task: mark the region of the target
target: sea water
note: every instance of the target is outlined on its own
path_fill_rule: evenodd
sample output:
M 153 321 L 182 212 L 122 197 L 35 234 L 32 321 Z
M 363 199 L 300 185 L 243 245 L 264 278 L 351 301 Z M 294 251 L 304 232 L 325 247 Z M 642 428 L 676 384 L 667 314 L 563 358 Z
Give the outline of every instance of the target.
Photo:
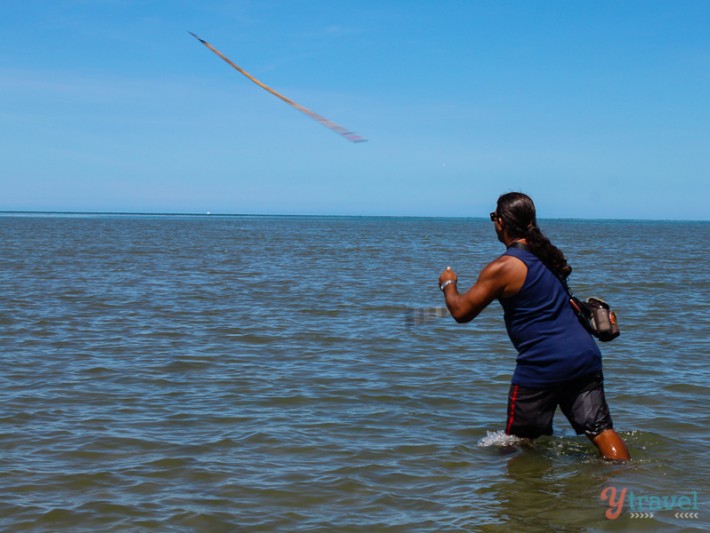
M 607 395 L 616 429 L 626 441 L 634 459 L 621 465 L 602 461 L 586 438 L 577 436 L 558 413 L 553 436 L 525 444 L 503 434 L 507 393 L 516 355 L 505 333 L 500 306 L 495 302 L 471 324 L 460 325 L 434 311 L 414 327 L 405 320 L 409 312 L 442 306 L 437 276 L 448 264 L 457 271 L 461 290 L 472 284 L 481 268 L 503 251 L 488 221 L 469 219 L 318 217 L 40 215 L 0 215 L 2 298 L 0 302 L 0 529 L 11 531 L 701 531 L 710 528 L 708 477 L 708 327 L 710 223 L 542 220 L 542 229 L 563 249 L 575 270 L 569 282 L 578 297 L 598 296 L 610 302 L 619 315 L 622 336 L 603 346 Z M 695 508 L 638 509 L 632 502 L 679 501 L 695 493 Z

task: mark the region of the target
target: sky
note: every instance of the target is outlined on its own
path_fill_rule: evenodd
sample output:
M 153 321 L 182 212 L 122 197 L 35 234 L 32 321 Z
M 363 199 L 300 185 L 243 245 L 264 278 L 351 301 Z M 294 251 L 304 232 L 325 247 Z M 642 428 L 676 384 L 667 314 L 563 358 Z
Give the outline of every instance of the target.
M 710 220 L 710 1 L 657 1 L 299 0 L 0 0 L 0 211 L 49 211 L 486 217 L 502 192 L 523 191 L 534 198 L 540 218 L 581 218 Z M 252 75 L 294 101 L 366 138 L 369 142 L 352 144 L 246 79 L 188 34 L 195 32 Z

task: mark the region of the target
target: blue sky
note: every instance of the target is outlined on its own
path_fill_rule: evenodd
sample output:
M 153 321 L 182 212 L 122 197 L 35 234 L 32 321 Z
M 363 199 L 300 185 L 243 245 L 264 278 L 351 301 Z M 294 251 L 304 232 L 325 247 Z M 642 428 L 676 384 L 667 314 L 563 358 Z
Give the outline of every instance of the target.
M 535 198 L 540 217 L 683 219 L 710 220 L 710 1 L 390 1 L 4 0 L 0 5 L 0 210 L 23 210 L 370 215 L 487 216 L 500 193 L 520 189 Z M 251 83 L 191 37 L 192 30 L 253 75 L 295 101 L 369 139 L 367 143 L 351 144 Z

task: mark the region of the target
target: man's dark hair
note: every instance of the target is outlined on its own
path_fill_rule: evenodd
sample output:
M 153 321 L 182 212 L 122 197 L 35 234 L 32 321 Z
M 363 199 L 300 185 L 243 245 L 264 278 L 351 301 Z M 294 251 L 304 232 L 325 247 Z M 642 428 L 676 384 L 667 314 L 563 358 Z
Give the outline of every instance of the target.
M 538 257 L 555 275 L 564 280 L 571 274 L 572 268 L 568 264 L 565 256 L 540 230 L 537 224 L 535 207 L 531 198 L 523 193 L 512 192 L 501 195 L 498 199 L 496 213 L 502 220 L 510 236 L 514 238 L 526 238 L 530 251 Z

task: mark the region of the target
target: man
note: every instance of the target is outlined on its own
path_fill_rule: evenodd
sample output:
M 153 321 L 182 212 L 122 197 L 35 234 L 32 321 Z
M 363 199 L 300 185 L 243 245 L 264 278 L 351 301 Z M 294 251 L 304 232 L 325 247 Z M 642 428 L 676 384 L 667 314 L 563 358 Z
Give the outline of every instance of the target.
M 506 328 L 518 355 L 509 394 L 506 433 L 529 439 L 552 434 L 552 424 L 555 408 L 559 405 L 577 433 L 586 435 L 596 446 L 603 458 L 610 460 L 626 460 L 630 457 L 624 441 L 614 430 L 604 393 L 601 354 L 593 338 L 579 321 L 569 302 L 569 295 L 563 282 L 572 271 L 564 255 L 545 237 L 537 226 L 535 208 L 532 199 L 521 193 L 507 193 L 498 199 L 496 211 L 490 214 L 498 238 L 506 247 L 506 252 L 483 269 L 474 285 L 465 293 L 458 293 L 455 272 L 448 266 L 438 278 L 450 313 L 457 322 L 464 323 L 472 320 L 496 298 L 504 309 Z

